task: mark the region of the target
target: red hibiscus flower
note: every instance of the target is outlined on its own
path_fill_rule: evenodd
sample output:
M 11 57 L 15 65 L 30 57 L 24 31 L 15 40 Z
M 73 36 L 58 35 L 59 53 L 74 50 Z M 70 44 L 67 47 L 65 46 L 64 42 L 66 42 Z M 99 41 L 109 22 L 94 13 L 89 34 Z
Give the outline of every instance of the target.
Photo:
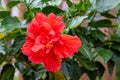
M 46 69 L 46 70 L 54 72 L 60 69 L 60 65 L 61 65 L 62 58 L 68 58 L 68 57 L 73 55 L 78 52 L 79 47 L 80 49 L 81 43 L 80 39 L 76 36 L 72 36 L 64 34 L 61 34 L 65 26 L 65 23 L 61 21 L 63 17 L 63 16 L 58 17 L 53 13 L 51 13 L 47 16 L 46 16 L 42 13 L 37 13 L 35 18 L 32 21 L 27 28 L 28 37 L 27 35 L 26 40 L 22 48 L 23 55 L 24 53 L 32 63 L 38 64 L 43 63 Z

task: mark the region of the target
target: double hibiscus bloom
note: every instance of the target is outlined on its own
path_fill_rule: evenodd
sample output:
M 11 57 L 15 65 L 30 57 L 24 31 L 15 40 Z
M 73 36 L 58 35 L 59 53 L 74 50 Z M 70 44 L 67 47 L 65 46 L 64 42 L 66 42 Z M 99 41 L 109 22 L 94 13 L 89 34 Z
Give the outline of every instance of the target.
M 38 64 L 43 63 L 46 69 L 47 70 L 53 72 L 54 72 L 60 69 L 62 58 L 69 58 L 67 57 L 71 56 L 77 52 L 81 45 L 81 43 L 80 39 L 76 36 L 72 36 L 64 34 L 61 34 L 65 26 L 65 23 L 63 22 L 62 21 L 63 16 L 58 17 L 53 13 L 51 13 L 47 16 L 46 16 L 42 13 L 37 13 L 35 18 L 32 21 L 27 28 L 27 31 L 28 35 L 24 44 L 23 43 L 22 51 L 27 57 L 28 55 L 28 59 L 35 64 Z

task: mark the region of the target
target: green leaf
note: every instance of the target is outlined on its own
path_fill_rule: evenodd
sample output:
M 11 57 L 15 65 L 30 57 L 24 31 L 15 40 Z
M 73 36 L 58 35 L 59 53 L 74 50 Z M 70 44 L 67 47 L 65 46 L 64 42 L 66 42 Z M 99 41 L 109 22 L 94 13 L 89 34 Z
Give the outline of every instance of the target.
M 65 62 L 62 62 L 61 69 L 60 70 L 65 76 L 65 77 L 70 79 L 71 75 L 70 74 L 70 67 L 71 67 L 69 63 Z
M 32 68 L 28 68 L 24 71 L 23 76 L 23 80 L 35 80 L 35 75 Z
M 47 6 L 43 8 L 42 11 L 44 13 L 48 15 L 48 14 L 52 12 L 56 14 L 59 14 L 64 12 L 64 11 L 55 6 Z
M 117 14 L 117 16 L 120 16 L 120 9 L 118 9 Z M 118 7 L 117 6 L 117 8 L 118 8 Z
M 54 0 L 51 4 L 54 6 L 59 6 L 62 2 L 62 0 Z
M 38 8 L 32 7 L 34 8 L 29 9 L 31 10 L 26 10 L 24 13 L 24 19 L 28 20 L 26 21 L 29 22 L 35 17 L 35 16 L 37 12 L 41 12 L 41 10 L 38 6 Z
M 36 12 L 41 12 L 41 9 L 39 8 L 34 8 L 30 10 L 32 11 L 31 12 L 35 13 L 36 15 Z
M 21 48 L 24 42 L 25 38 L 24 36 L 18 36 L 15 40 L 14 42 L 9 49 L 9 53 L 16 54 Z
M 74 56 L 77 60 L 82 66 L 83 67 L 88 70 L 93 71 L 97 69 L 97 68 L 94 63 L 95 62 L 90 61 L 90 60 L 83 56 L 79 53 Z
M 67 61 L 63 61 L 63 63 L 62 63 L 60 71 L 63 73 L 68 80 L 70 79 L 71 80 L 79 80 L 79 79 L 82 74 L 82 72 L 80 66 L 77 64 L 78 63 L 72 60 L 65 60 Z
M 1 52 L 0 55 L 0 65 L 4 62 L 5 58 L 5 54 L 4 56 Z
M 82 45 L 89 47 L 90 47 L 90 42 L 88 38 L 88 36 L 87 38 L 84 34 L 83 36 L 81 35 L 80 34 L 80 38 L 82 42 Z
M 118 51 L 114 53 L 112 59 L 114 62 L 120 64 L 120 55 Z
M 98 55 L 102 57 L 103 58 L 105 62 L 107 62 L 112 58 L 113 54 L 113 52 L 109 49 L 107 49 L 101 48 L 98 53 Z
M 103 42 L 105 41 L 105 35 L 99 30 L 92 30 L 91 32 L 91 36 L 96 39 L 98 39 Z
M 93 54 L 87 46 L 83 45 L 82 45 L 80 49 L 81 54 L 83 55 L 90 60 L 94 59 L 93 58 Z
M 21 23 L 19 21 L 16 17 L 7 17 L 3 19 L 1 23 L 0 30 L 0 32 L 5 32 L 3 33 L 7 32 L 10 32 L 17 28 L 20 28 L 21 27 Z
M 22 35 L 20 31 L 18 30 L 20 29 L 16 29 L 12 31 L 5 34 L 7 35 L 4 36 L 4 40 L 7 41 L 14 39 L 19 36 Z
M 98 28 L 101 27 L 112 27 L 112 22 L 110 20 L 106 19 L 101 19 L 103 20 L 93 21 L 88 23 L 89 26 Z
M 120 42 L 120 27 L 117 27 L 115 30 L 116 31 L 112 34 L 111 38 L 111 41 Z
M 107 18 L 117 18 L 115 16 L 107 12 L 103 12 L 105 13 L 101 13 L 101 15 Z
M 120 73 L 120 64 L 116 64 L 116 80 L 120 80 L 120 75 L 119 77 Z
M 74 4 L 69 0 L 66 0 L 67 5 L 70 7 Z
M 96 8 L 98 12 L 102 12 L 101 13 L 109 10 L 117 6 L 120 2 L 120 0 L 98 0 L 96 4 Z
M 10 11 L 0 11 L 0 19 L 10 16 Z
M 42 4 L 41 0 L 24 0 L 28 2 L 26 2 L 30 9 L 31 8 L 40 8 L 44 6 L 44 4 Z
M 115 65 L 115 62 L 111 60 L 107 62 L 109 72 L 112 77 L 112 75 Z
M 43 3 L 47 3 L 49 0 L 41 0 Z
M 25 67 L 23 63 L 19 61 L 20 62 L 15 63 L 15 67 L 21 72 L 24 72 Z
M 94 6 L 95 6 L 97 0 L 89 0 L 93 7 Z
M 38 80 L 42 78 L 44 73 L 46 72 L 46 71 L 43 65 L 36 65 L 34 66 L 35 72 L 35 79 Z
M 5 48 L 4 41 L 2 40 L 0 40 L 0 54 L 3 53 L 1 54 L 5 54 Z
M 98 78 L 99 76 L 100 80 L 101 80 L 102 77 L 104 73 L 105 69 L 103 65 L 99 62 L 95 62 L 95 64 L 97 68 L 96 70 L 92 71 L 87 70 L 85 71 L 89 77 L 90 79 L 91 80 L 95 80 L 97 76 Z
M 111 46 L 111 48 L 116 50 L 120 51 L 120 43 L 113 43 Z
M 4 66 L 1 72 L 0 79 L 1 80 L 13 80 L 15 71 L 15 67 L 14 69 L 13 65 L 9 64 L 8 64 L 4 65 Z
M 83 21 L 83 20 L 87 18 L 89 16 L 80 16 L 82 17 L 78 17 L 72 18 L 68 25 L 68 29 L 69 27 L 70 29 L 78 27 Z
M 21 2 L 19 1 L 11 1 L 6 5 L 10 8 L 11 8 L 15 6 Z

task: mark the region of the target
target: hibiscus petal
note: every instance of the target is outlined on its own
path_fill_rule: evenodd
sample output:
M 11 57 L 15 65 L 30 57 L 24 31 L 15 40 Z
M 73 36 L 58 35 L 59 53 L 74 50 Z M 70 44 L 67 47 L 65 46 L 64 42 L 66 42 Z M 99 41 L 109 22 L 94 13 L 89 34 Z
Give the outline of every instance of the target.
M 61 21 L 63 17 L 64 16 L 56 17 L 57 16 L 53 13 L 50 13 L 47 17 L 47 21 L 52 27 L 52 29 L 58 32 L 62 32 L 65 26 L 65 23 Z
M 62 42 L 54 44 L 53 50 L 54 48 L 54 53 L 60 57 L 61 58 L 68 58 L 70 55 L 71 51 L 69 50 L 67 50 L 69 49 L 65 47 L 63 42 L 63 44 L 60 43 Z
M 42 25 L 42 31 L 45 32 L 49 32 L 51 29 L 51 25 L 46 22 L 43 22 Z
M 60 69 L 61 61 L 60 57 L 55 55 L 53 51 L 49 51 L 51 52 L 47 54 L 46 55 L 43 62 L 44 65 L 46 70 L 53 72 L 54 72 Z
M 64 35 L 62 35 L 61 38 L 64 44 L 64 45 L 67 49 L 73 51 L 69 54 L 72 55 L 76 52 L 78 52 L 78 50 L 82 44 L 80 38 L 76 36 Z
M 31 62 L 35 64 L 39 64 L 43 61 L 44 57 L 44 56 L 41 55 L 44 54 L 44 50 L 41 50 L 37 52 L 32 52 L 31 55 L 28 56 L 28 58 Z
M 35 52 L 36 52 L 44 48 L 45 46 L 42 44 L 36 44 L 32 47 L 32 51 Z
M 56 23 L 56 19 L 57 19 L 56 15 L 54 13 L 50 13 L 47 17 L 47 22 L 52 26 Z
M 55 45 L 54 43 L 54 50 L 55 54 L 61 57 L 62 58 L 67 58 L 72 55 L 76 53 L 77 51 L 78 53 L 78 49 L 79 49 L 81 45 L 81 41 L 80 40 L 77 36 L 63 35 L 61 37 L 61 41 L 56 43 Z M 62 40 L 62 45 L 61 43 Z
M 40 23 L 46 21 L 46 16 L 42 13 L 36 13 L 36 20 Z
M 64 16 L 59 16 L 57 19 L 57 21 L 61 21 L 62 20 Z
M 33 19 L 31 23 L 29 25 L 27 29 L 28 36 L 33 39 L 37 38 L 35 37 L 38 36 L 40 34 L 41 30 L 40 31 L 40 26 L 37 20 L 35 19 Z
M 21 49 L 24 55 L 30 55 L 32 46 L 34 45 L 34 41 L 30 38 L 27 36 L 26 39 L 26 41 Z
M 55 23 L 53 27 L 53 31 L 54 30 L 58 32 L 62 32 L 65 26 L 65 23 L 60 21 L 56 23 Z

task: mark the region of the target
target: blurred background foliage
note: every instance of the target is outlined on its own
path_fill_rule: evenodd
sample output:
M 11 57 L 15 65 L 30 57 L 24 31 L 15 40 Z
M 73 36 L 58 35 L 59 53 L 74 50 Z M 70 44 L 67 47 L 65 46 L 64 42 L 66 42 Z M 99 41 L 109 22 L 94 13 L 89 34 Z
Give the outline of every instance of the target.
M 47 0 L 11 0 L 7 5 L 6 9 L 0 5 L 0 70 L 1 68 L 0 75 L 0 80 L 12 80 L 14 79 L 15 69 L 19 70 L 22 74 L 23 80 L 79 80 L 84 73 L 88 74 L 89 79 L 87 80 L 101 80 L 105 69 L 103 65 L 104 64 L 106 63 L 109 71 L 109 74 L 112 75 L 114 66 L 116 65 L 117 69 L 117 75 L 116 73 L 117 79 L 115 80 L 120 80 L 119 75 L 120 77 L 120 68 L 119 70 L 120 62 L 120 10 L 120 0 L 81 0 L 78 2 L 74 2 L 70 0 L 65 0 L 66 3 L 68 7 L 67 9 L 61 9 L 60 6 L 62 2 L 62 0 L 51 0 L 53 1 Z M 52 12 L 59 16 L 64 15 L 64 19 L 62 20 L 66 23 L 66 27 L 63 32 L 65 34 L 75 35 L 79 36 L 82 41 L 82 47 L 80 48 L 78 53 L 71 57 L 62 61 L 61 69 L 55 73 L 52 73 L 45 70 L 43 65 L 42 64 L 36 65 L 30 62 L 25 55 L 23 55 L 20 49 L 22 46 L 25 40 L 25 36 L 27 35 L 26 30 L 27 26 L 34 17 L 36 13 L 37 12 L 42 12 L 47 15 Z M 21 8 L 17 5 L 21 3 L 25 5 L 25 11 L 21 10 L 24 14 L 23 20 L 19 20 L 18 17 L 15 17 L 11 16 L 11 12 L 10 11 L 13 7 L 17 6 L 19 10 Z M 110 14 L 110 12 L 113 8 L 115 10 L 115 14 L 114 15 Z M 108 32 L 104 32 L 103 30 L 104 28 L 108 28 Z M 103 18 L 97 19 L 95 18 L 99 16 Z M 111 21 L 113 20 L 117 21 L 115 22 Z M 83 23 L 87 23 L 84 26 Z

